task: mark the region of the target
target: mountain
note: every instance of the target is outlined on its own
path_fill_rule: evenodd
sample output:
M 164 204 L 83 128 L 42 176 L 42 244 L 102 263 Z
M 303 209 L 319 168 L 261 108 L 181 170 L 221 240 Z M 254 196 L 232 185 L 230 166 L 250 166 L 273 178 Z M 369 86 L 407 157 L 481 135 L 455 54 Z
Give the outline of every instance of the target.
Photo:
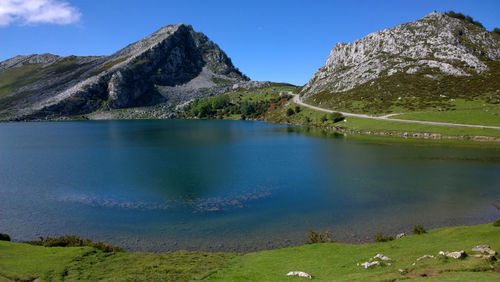
M 498 101 L 500 88 L 500 35 L 494 32 L 489 32 L 483 28 L 481 24 L 461 14 L 433 12 L 422 19 L 370 34 L 363 38 L 351 43 L 338 43 L 331 51 L 324 66 L 317 71 L 312 78 L 302 89 L 300 94 L 306 100 L 314 104 L 320 104 L 338 109 L 356 112 L 392 112 L 398 109 L 415 110 L 430 107 L 445 107 L 448 99 L 480 97 L 484 100 Z
M 229 57 L 214 43 L 203 34 L 193 30 L 191 26 L 179 24 L 163 27 L 151 35 L 120 50 L 109 56 L 94 56 L 82 57 L 74 56 L 62 57 L 50 54 L 19 56 L 0 62 L 0 119 L 14 120 L 39 119 L 80 115 L 100 111 L 142 106 L 167 105 L 166 109 L 196 97 L 208 96 L 226 92 L 234 87 L 247 87 L 256 84 L 234 67 Z

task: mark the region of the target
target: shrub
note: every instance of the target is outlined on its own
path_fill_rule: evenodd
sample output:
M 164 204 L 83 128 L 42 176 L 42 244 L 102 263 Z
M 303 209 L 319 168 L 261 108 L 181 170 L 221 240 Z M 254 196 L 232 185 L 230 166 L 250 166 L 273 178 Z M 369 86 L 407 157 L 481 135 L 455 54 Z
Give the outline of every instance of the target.
M 419 225 L 415 225 L 413 229 L 413 234 L 419 235 L 422 234 L 427 233 L 427 232 L 423 226 Z
M 344 116 L 340 113 L 338 112 L 334 112 L 330 114 L 329 119 L 335 123 L 340 121 L 344 120 Z
M 493 33 L 495 33 L 499 35 L 500 35 L 500 28 L 494 28 L 493 31 Z
M 484 28 L 484 26 L 478 21 L 474 21 L 474 20 L 471 16 L 465 15 L 461 13 L 457 13 L 453 11 L 448 11 L 450 12 L 446 12 L 445 14 L 451 17 L 459 19 L 478 26 Z
M 500 219 L 497 220 L 493 222 L 493 226 L 500 227 Z
M 29 244 L 47 247 L 78 247 L 87 246 L 94 247 L 104 252 L 120 252 L 124 250 L 119 247 L 106 244 L 102 241 L 94 242 L 89 239 L 82 239 L 78 236 L 74 235 L 64 235 L 66 236 L 52 237 L 40 237 L 40 241 L 31 241 L 25 242 Z
M 290 116 L 294 114 L 295 112 L 292 108 L 288 108 L 286 112 L 287 116 Z
M 296 105 L 298 106 L 295 106 L 295 113 L 299 113 L 301 110 L 300 106 Z
M 9 235 L 8 234 L 0 233 L 0 241 L 11 241 L 11 239 Z
M 328 119 L 326 115 L 324 115 L 320 118 L 321 122 L 326 122 Z
M 256 112 L 254 104 L 250 102 L 246 101 L 244 101 L 241 105 L 241 112 L 246 116 L 251 116 Z
M 309 231 L 306 243 L 308 244 L 321 243 L 334 242 L 329 231 L 325 231 L 324 234 L 320 232 L 316 232 L 312 230 L 309 230 Z
M 385 242 L 394 240 L 394 238 L 393 237 L 389 235 L 385 235 L 379 232 L 380 233 L 375 234 L 374 239 L 375 242 Z

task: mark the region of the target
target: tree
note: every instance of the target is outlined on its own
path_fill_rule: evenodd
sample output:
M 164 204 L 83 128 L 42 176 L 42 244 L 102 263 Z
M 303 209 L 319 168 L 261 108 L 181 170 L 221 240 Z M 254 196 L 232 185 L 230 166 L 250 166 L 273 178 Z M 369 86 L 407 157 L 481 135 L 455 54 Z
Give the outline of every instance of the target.
M 344 120 L 344 116 L 340 113 L 336 112 L 334 112 L 329 115 L 329 119 L 335 123 L 340 121 Z
M 288 108 L 286 112 L 287 116 L 290 116 L 294 114 L 295 112 L 292 108 Z
M 241 105 L 241 113 L 246 116 L 250 116 L 255 113 L 255 108 L 252 102 L 244 101 Z
M 212 108 L 215 109 L 220 109 L 224 108 L 229 105 L 230 101 L 229 97 L 226 95 L 221 95 L 216 97 L 215 97 L 212 102 Z
M 295 113 L 299 113 L 301 110 L 300 106 L 296 105 L 298 106 L 295 106 Z

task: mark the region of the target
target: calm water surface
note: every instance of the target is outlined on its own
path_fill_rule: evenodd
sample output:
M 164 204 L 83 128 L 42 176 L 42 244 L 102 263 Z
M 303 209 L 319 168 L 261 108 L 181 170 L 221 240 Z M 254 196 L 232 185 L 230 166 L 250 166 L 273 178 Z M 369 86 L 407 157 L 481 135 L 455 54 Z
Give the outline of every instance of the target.
M 158 121 L 59 122 L 49 123 L 0 123 L 0 232 L 7 233 L 17 241 L 36 239 L 40 236 L 74 234 L 122 246 L 135 251 L 197 250 L 250 251 L 303 244 L 308 230 L 331 231 L 335 239 L 346 242 L 369 242 L 377 231 L 392 234 L 410 230 L 415 223 L 430 228 L 452 225 L 486 223 L 500 217 L 500 213 L 494 206 L 500 198 L 500 147 L 488 146 L 463 147 L 403 141 L 390 143 L 374 140 L 359 140 L 302 128 L 291 128 L 258 122 L 165 120 Z

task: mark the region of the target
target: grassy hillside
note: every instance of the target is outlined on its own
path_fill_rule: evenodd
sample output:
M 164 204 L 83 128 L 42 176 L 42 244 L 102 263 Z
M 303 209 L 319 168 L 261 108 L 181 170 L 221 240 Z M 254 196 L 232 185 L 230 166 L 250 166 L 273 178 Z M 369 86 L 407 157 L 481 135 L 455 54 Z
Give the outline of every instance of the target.
M 436 134 L 453 138 L 466 139 L 478 136 L 500 137 L 500 130 L 490 129 L 439 126 L 396 122 L 353 117 L 349 117 L 342 121 L 336 120 L 332 115 L 296 105 L 287 93 L 291 91 L 297 93 L 299 88 L 289 85 L 274 85 L 270 87 L 251 90 L 245 90 L 229 93 L 215 97 L 198 99 L 192 104 L 186 107 L 179 117 L 186 118 L 233 119 L 252 119 L 269 121 L 277 123 L 283 123 L 305 125 L 313 127 L 332 128 L 352 133 L 383 133 L 397 135 L 406 134 L 411 137 L 415 134 Z M 409 113 L 393 116 L 394 118 L 448 122 L 472 124 L 500 126 L 500 104 L 485 104 L 484 102 L 464 99 L 456 99 L 454 111 L 434 111 Z
M 290 271 L 303 271 L 312 275 L 314 280 L 327 281 L 345 281 L 349 280 L 382 281 L 424 277 L 441 280 L 466 281 L 498 281 L 500 277 L 500 262 L 469 256 L 462 260 L 449 259 L 437 257 L 438 251 L 451 251 L 464 250 L 471 255 L 471 248 L 477 245 L 488 244 L 495 250 L 500 250 L 500 228 L 488 224 L 475 226 L 444 228 L 433 230 L 426 234 L 408 236 L 394 241 L 357 245 L 338 243 L 321 243 L 304 245 L 299 247 L 258 252 L 241 255 L 226 253 L 206 253 L 179 251 L 174 253 L 154 254 L 120 252 L 108 253 L 89 247 L 45 247 L 0 241 L 0 281 L 17 280 L 30 281 L 38 277 L 42 281 L 80 280 L 93 281 L 97 280 L 114 281 L 185 281 L 201 279 L 220 281 L 298 281 L 304 279 L 284 276 Z M 389 265 L 366 269 L 356 264 L 364 262 L 379 253 L 392 258 Z M 413 265 L 416 259 L 426 254 L 436 256 L 436 258 L 423 259 Z
M 453 111 L 462 106 L 463 101 L 472 101 L 482 105 L 479 109 L 486 109 L 490 107 L 497 107 L 500 103 L 500 63 L 493 61 L 486 62 L 490 70 L 480 75 L 466 76 L 456 76 L 444 75 L 432 69 L 424 69 L 414 74 L 398 73 L 388 76 L 383 76 L 358 86 L 346 92 L 332 93 L 325 91 L 308 98 L 305 102 L 327 108 L 340 111 L 378 115 L 389 113 L 396 113 L 422 111 Z
M 37 246 L 21 243 L 13 243 L 0 241 L 0 281 L 18 280 L 23 281 L 31 281 L 38 278 L 42 281 L 59 281 L 66 280 L 73 281 L 77 280 L 90 281 L 104 280 L 111 281 L 186 281 L 201 278 L 203 274 L 210 270 L 222 267 L 236 255 L 229 253 L 206 253 L 179 251 L 174 253 L 154 254 L 118 252 L 106 253 L 91 247 L 47 247 Z

